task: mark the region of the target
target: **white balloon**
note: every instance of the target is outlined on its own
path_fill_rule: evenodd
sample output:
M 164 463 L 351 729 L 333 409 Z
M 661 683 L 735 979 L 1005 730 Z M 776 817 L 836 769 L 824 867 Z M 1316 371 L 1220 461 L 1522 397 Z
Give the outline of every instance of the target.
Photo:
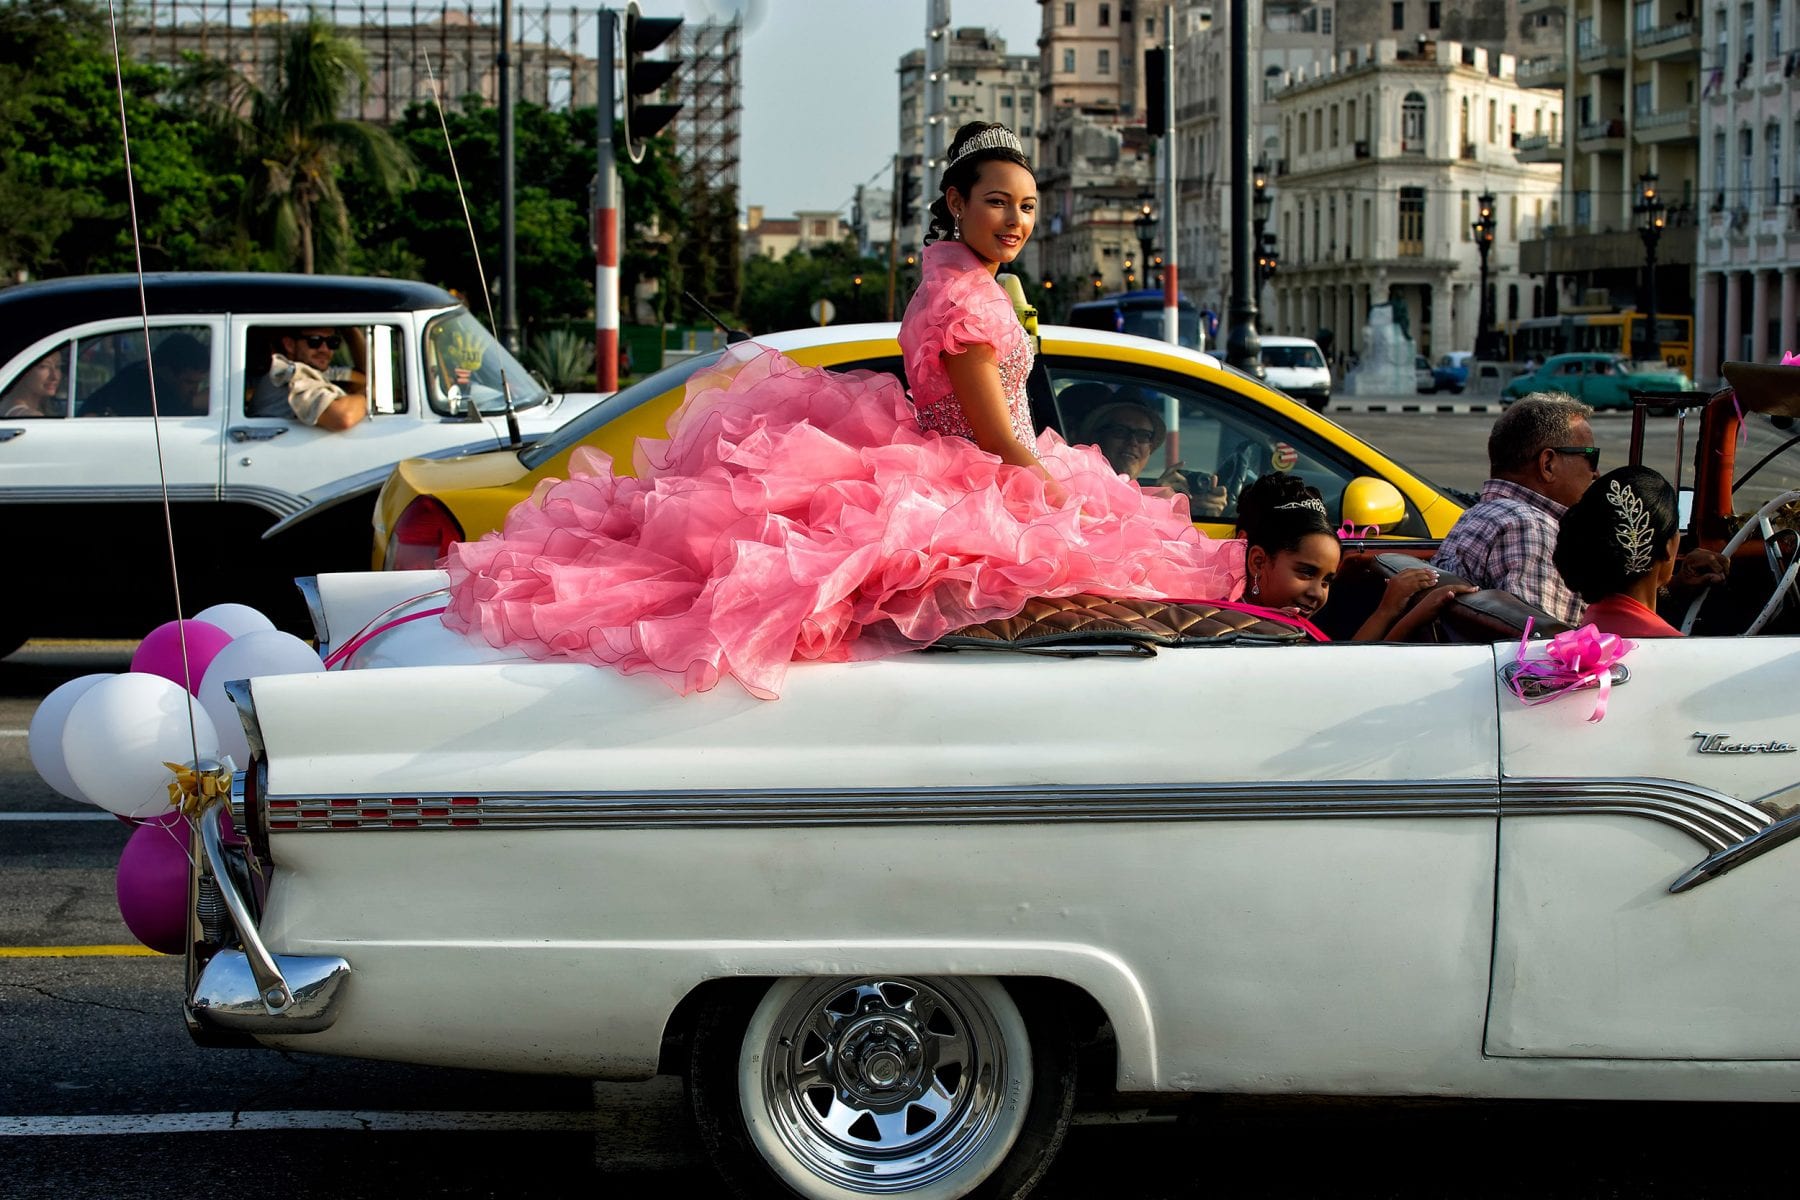
M 249 606 L 237 603 L 222 603 L 209 607 L 198 614 L 192 619 L 218 626 L 235 639 L 254 632 L 274 630 L 275 624 L 259 611 Z
M 99 682 L 115 677 L 113 673 L 96 673 L 78 677 L 63 684 L 44 697 L 31 718 L 28 733 L 28 752 L 31 763 L 45 783 L 64 797 L 87 803 L 94 803 L 81 792 L 70 775 L 63 755 L 62 738 L 69 712 L 77 701 Z
M 250 752 L 236 708 L 223 687 L 228 681 L 264 676 L 320 672 L 325 667 L 314 649 L 294 635 L 271 629 L 243 635 L 227 645 L 212 659 L 203 677 L 198 694 L 201 704 L 217 729 L 221 750 L 232 757 L 240 769 L 249 766 Z
M 97 683 L 73 704 L 63 728 L 62 752 L 73 782 L 90 801 L 115 814 L 135 818 L 154 817 L 171 810 L 167 787 L 172 777 L 164 762 L 185 763 L 194 760 L 196 745 L 201 759 L 219 757 L 219 739 L 212 719 L 181 685 L 149 673 L 129 672 Z

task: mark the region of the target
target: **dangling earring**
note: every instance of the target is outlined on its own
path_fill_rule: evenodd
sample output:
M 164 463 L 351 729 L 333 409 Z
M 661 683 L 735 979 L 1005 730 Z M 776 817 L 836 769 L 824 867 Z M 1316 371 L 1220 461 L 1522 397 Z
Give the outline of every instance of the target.
M 952 235 L 953 240 L 962 240 L 961 233 L 960 218 L 960 214 L 954 214 L 954 227 Z
M 1250 582 L 1249 595 L 1254 596 L 1259 595 L 1259 577 L 1253 576 Z

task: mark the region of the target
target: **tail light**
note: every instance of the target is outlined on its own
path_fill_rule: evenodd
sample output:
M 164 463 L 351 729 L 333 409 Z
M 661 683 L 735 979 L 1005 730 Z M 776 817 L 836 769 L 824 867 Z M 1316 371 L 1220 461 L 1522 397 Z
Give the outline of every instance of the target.
M 389 570 L 424 570 L 434 568 L 446 554 L 451 543 L 463 539 L 463 530 L 444 504 L 432 497 L 420 495 L 409 503 L 396 522 L 388 544 L 385 567 Z

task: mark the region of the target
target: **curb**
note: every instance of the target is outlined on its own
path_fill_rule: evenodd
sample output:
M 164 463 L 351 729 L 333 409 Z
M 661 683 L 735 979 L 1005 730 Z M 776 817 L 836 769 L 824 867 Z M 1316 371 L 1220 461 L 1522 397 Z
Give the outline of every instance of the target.
M 1357 413 L 1498 414 L 1504 407 L 1498 400 L 1486 401 L 1450 402 L 1378 400 L 1333 400 L 1328 407 L 1329 412 Z

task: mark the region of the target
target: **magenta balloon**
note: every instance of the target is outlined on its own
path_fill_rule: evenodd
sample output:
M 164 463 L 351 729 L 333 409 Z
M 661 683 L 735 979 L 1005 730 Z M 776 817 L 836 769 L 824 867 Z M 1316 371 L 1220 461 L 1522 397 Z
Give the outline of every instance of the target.
M 130 671 L 157 675 L 173 681 L 197 696 L 207 667 L 215 656 L 232 640 L 232 635 L 217 626 L 188 618 L 184 621 L 170 621 L 158 627 L 145 637 L 133 654 Z M 183 674 L 183 633 L 185 629 L 187 669 Z
M 188 937 L 187 891 L 189 870 L 187 851 L 190 830 L 186 821 L 173 812 L 160 819 L 140 824 L 128 841 L 119 861 L 116 884 L 119 911 L 128 929 L 144 946 L 167 955 L 185 953 Z

